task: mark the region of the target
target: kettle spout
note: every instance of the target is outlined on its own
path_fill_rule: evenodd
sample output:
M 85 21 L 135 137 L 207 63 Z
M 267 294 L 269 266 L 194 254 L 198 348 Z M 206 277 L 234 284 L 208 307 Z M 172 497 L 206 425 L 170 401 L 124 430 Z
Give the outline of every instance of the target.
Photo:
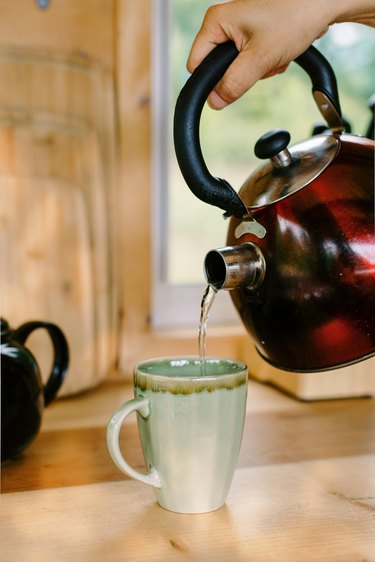
M 259 247 L 252 243 L 248 242 L 237 246 L 229 246 L 209 251 L 206 256 L 204 262 L 204 270 L 206 279 L 209 284 L 217 290 L 223 289 L 250 288 L 256 288 L 260 286 L 265 276 L 266 264 L 264 257 Z

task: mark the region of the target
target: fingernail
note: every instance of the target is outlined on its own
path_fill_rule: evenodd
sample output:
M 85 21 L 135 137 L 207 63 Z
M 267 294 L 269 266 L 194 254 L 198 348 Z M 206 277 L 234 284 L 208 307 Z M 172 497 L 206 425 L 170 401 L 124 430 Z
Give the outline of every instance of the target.
M 213 109 L 219 110 L 222 109 L 228 105 L 228 103 L 223 100 L 215 91 L 212 91 L 209 96 L 207 100 L 208 105 Z

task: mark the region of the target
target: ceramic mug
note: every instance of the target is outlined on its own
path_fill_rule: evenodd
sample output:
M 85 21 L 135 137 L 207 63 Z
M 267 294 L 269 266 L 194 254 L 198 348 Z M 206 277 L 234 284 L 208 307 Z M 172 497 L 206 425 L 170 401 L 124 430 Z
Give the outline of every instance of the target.
M 129 476 L 154 487 L 157 502 L 164 508 L 178 513 L 201 513 L 216 510 L 223 505 L 227 497 L 239 455 L 246 410 L 247 388 L 247 366 L 242 362 L 220 358 L 206 358 L 203 365 L 198 357 L 171 357 L 147 360 L 134 368 L 134 399 L 124 403 L 113 415 L 107 427 L 107 443 L 112 459 L 119 469 Z M 125 460 L 120 449 L 119 438 L 120 429 L 127 416 L 137 411 L 138 430 L 148 473 L 142 473 L 132 468 Z

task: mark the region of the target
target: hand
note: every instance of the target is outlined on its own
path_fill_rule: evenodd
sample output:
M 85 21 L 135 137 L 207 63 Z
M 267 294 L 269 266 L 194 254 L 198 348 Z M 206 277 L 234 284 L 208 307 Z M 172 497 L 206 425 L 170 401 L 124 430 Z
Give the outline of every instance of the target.
M 300 55 L 319 37 L 326 33 L 330 24 L 336 21 L 357 21 L 374 25 L 375 19 L 374 0 L 339 0 L 335 1 L 319 0 L 229 0 L 229 1 L 211 6 L 207 11 L 201 27 L 192 46 L 187 65 L 188 70 L 192 72 L 216 45 L 230 40 L 234 41 L 239 53 L 209 97 L 208 104 L 215 109 L 221 109 L 239 98 L 258 80 L 284 71 L 290 62 Z M 348 6 L 355 4 L 358 17 L 350 13 Z M 335 13 L 340 8 L 341 12 Z

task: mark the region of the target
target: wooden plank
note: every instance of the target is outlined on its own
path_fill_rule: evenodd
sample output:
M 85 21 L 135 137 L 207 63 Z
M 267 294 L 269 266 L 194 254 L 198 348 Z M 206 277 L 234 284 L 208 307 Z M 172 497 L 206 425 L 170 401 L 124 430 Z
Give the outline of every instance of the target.
M 8 86 L 0 90 L 0 219 L 2 226 L 0 237 L 1 251 L 5 266 L 1 270 L 3 301 L 2 313 L 14 327 L 27 320 L 40 319 L 57 323 L 67 336 L 71 358 L 67 377 L 59 394 L 64 395 L 78 392 L 97 384 L 112 370 L 115 363 L 116 325 L 115 321 L 116 309 L 115 270 L 111 247 L 112 236 L 110 214 L 113 209 L 115 138 L 113 75 L 113 1 L 68 1 L 63 4 L 53 2 L 46 12 L 37 9 L 35 3 L 21 1 L 16 3 L 0 1 L 0 7 L 4 7 L 0 24 L 0 79 Z M 38 332 L 26 342 L 38 359 L 44 380 L 50 371 L 51 347 L 45 336 Z M 100 40 L 94 38 L 100 23 L 106 46 L 105 58 L 95 58 Z M 20 41 L 16 31 L 25 21 L 29 27 Z M 17 13 L 22 15 L 21 22 L 15 21 Z M 80 38 L 83 51 L 77 48 Z M 63 34 L 64 25 L 70 30 Z
M 147 348 L 150 331 L 150 316 L 152 241 L 151 227 L 152 223 L 151 126 L 151 33 L 150 35 L 152 10 L 150 0 L 143 0 L 141 9 L 134 9 L 134 0 L 120 0 L 118 4 L 117 21 L 117 83 L 120 145 L 119 156 L 119 182 L 121 190 L 118 196 L 118 222 L 117 255 L 121 256 L 120 269 L 121 286 L 120 305 L 121 309 L 119 367 L 126 375 L 139 358 L 140 350 Z
M 257 394 L 252 395 L 251 388 L 249 393 L 248 410 L 238 466 L 242 468 L 273 464 L 281 464 L 318 459 L 375 454 L 375 402 L 369 399 L 299 404 L 290 400 L 289 407 L 252 412 Z M 120 387 L 116 395 L 108 396 L 107 407 L 97 406 L 99 419 L 106 421 L 100 426 L 82 427 L 81 418 L 74 417 L 73 409 L 63 407 L 66 400 L 54 407 L 61 407 L 66 416 L 73 415 L 77 428 L 42 431 L 20 459 L 7 463 L 2 470 L 2 492 L 8 492 L 122 480 L 126 478 L 114 465 L 108 454 L 105 437 L 105 426 L 111 414 L 123 400 L 131 397 L 130 392 L 123 393 Z M 144 466 L 134 415 L 127 423 L 121 434 L 121 445 L 130 463 L 138 469 Z M 91 402 L 91 415 L 88 404 L 85 413 L 91 417 L 95 402 Z M 76 399 L 79 408 L 80 400 Z
M 3 517 L 0 532 L 3 559 L 21 562 L 67 562 L 78 559 L 96 562 L 131 560 L 160 562 L 181 560 L 218 562 L 257 560 L 287 560 L 291 562 L 310 561 L 329 562 L 349 560 L 353 562 L 372 560 L 375 550 L 374 516 L 375 512 L 375 456 L 360 456 L 236 470 L 231 489 L 225 506 L 214 513 L 199 515 L 182 515 L 163 510 L 155 502 L 151 488 L 137 482 L 125 481 L 20 493 L 8 494 L 2 498 Z
M 257 380 L 270 383 L 299 399 L 308 401 L 315 400 L 371 396 L 375 396 L 375 357 L 341 368 L 323 372 L 307 373 L 300 373 L 282 370 L 274 367 L 260 357 L 250 339 L 244 348 L 243 359 L 249 366 L 249 371 L 252 377 Z
M 84 58 L 91 57 L 100 61 L 108 68 L 113 68 L 113 53 L 114 47 L 113 22 L 115 15 L 115 3 L 111 0 L 55 0 L 50 0 L 50 7 L 46 10 L 38 10 L 36 0 L 0 0 L 0 12 L 2 16 L 0 24 L 2 44 L 19 48 L 34 48 L 77 56 Z

